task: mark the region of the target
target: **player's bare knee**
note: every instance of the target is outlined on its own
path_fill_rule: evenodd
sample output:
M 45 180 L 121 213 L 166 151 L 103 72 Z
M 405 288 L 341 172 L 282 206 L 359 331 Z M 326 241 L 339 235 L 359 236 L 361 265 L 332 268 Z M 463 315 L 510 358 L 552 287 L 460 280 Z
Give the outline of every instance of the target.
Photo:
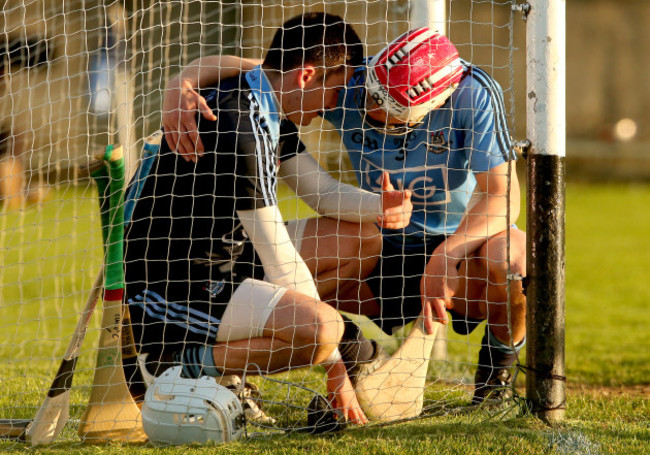
M 525 242 L 522 248 L 513 242 L 508 250 L 506 237 L 494 237 L 484 244 L 479 253 L 479 257 L 488 272 L 489 282 L 500 286 L 504 286 L 514 277 L 524 277 L 526 272 L 525 249 Z
M 382 238 L 378 229 L 373 223 L 362 223 L 360 224 L 348 222 L 340 222 L 339 229 L 339 234 L 343 240 L 341 247 L 343 256 L 353 258 L 358 258 L 362 259 L 367 257 L 378 256 L 381 251 Z
M 367 257 L 373 255 L 379 255 L 381 251 L 382 241 L 382 237 L 377 226 L 373 223 L 363 223 L 360 227 L 360 234 L 362 250 L 362 257 Z

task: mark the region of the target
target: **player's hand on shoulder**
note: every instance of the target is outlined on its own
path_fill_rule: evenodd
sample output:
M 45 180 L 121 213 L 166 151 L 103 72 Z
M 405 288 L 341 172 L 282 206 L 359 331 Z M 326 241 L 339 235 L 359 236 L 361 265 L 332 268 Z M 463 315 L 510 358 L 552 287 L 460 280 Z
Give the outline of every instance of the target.
M 190 81 L 176 77 L 170 81 L 164 93 L 162 122 L 165 133 L 165 138 L 171 150 L 176 151 L 187 161 L 196 162 L 198 158 L 204 154 L 204 148 L 198 130 L 196 119 L 197 110 L 207 120 L 216 121 L 216 117 L 203 97 L 195 90 Z
M 381 227 L 389 229 L 401 229 L 409 225 L 413 207 L 411 199 L 412 194 L 410 190 L 396 190 L 390 181 L 390 176 L 388 172 L 384 171 L 382 175 L 382 190 L 381 194 L 382 200 L 382 210 L 383 214 L 377 218 L 377 222 Z

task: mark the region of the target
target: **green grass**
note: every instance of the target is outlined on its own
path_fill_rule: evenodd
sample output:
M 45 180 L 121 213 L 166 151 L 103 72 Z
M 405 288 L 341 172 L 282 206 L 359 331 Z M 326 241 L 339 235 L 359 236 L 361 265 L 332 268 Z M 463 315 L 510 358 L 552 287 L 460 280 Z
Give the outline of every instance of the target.
M 332 453 L 479 453 L 646 453 L 650 442 L 650 357 L 647 315 L 650 244 L 647 237 L 650 220 L 650 185 L 630 184 L 594 185 L 571 183 L 567 185 L 566 366 L 569 393 L 566 422 L 553 429 L 532 417 L 510 414 L 503 418 L 482 412 L 434 417 L 405 424 L 351 431 L 328 437 L 298 435 L 255 438 L 217 448 L 212 446 L 162 449 L 118 445 L 100 448 L 79 446 L 72 425 L 57 445 L 40 451 L 56 453 L 211 453 L 215 451 L 238 454 L 323 452 Z M 100 233 L 94 191 L 90 188 L 53 189 L 48 202 L 18 212 L 0 213 L 0 417 L 31 417 L 39 404 L 66 347 L 101 259 Z M 100 318 L 94 317 L 76 375 L 72 396 L 72 418 L 79 418 L 87 399 Z M 465 339 L 450 334 L 450 366 L 437 372 L 471 380 L 471 367 L 480 337 Z M 322 373 L 318 370 L 291 373 L 290 379 L 322 391 Z M 282 208 L 286 218 L 308 215 L 309 211 L 286 193 L 281 193 Z M 23 446 L 0 442 L 0 453 L 25 450 Z M 468 393 L 460 388 L 446 398 L 453 399 Z
M 647 285 L 650 277 L 650 241 L 648 237 L 650 222 L 650 185 L 608 185 L 598 186 L 569 183 L 567 190 L 567 221 L 566 238 L 567 254 L 566 293 L 567 369 L 570 380 L 579 383 L 617 386 L 621 385 L 648 384 L 650 380 L 650 330 L 647 325 L 648 305 L 650 301 L 650 289 Z
M 552 428 L 529 416 L 521 416 L 500 420 L 478 413 L 468 417 L 448 417 L 433 418 L 391 426 L 359 429 L 329 436 L 298 435 L 252 438 L 222 446 L 209 445 L 205 446 L 195 445 L 178 448 L 158 448 L 116 444 L 106 447 L 85 447 L 76 442 L 63 442 L 37 452 L 44 453 L 182 454 L 186 455 L 216 453 L 241 455 L 318 453 L 356 455 L 360 453 L 373 454 L 525 454 L 646 454 L 650 436 L 647 423 L 650 416 L 647 398 L 588 396 L 569 396 L 567 418 L 565 424 Z M 0 451 L 7 453 L 24 451 L 23 446 L 0 445 Z

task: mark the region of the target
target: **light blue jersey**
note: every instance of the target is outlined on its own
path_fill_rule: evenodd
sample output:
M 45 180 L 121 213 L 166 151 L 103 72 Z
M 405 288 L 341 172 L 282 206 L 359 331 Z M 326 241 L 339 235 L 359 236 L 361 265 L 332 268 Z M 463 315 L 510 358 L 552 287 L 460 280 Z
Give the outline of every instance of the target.
M 383 230 L 390 240 L 420 243 L 427 236 L 453 233 L 457 228 L 465 212 L 476 185 L 474 174 L 488 171 L 514 157 L 505 116 L 501 87 L 481 69 L 467 64 L 464 74 L 457 89 L 443 106 L 430 112 L 420 125 L 405 135 L 384 135 L 363 122 L 360 106 L 364 106 L 365 94 L 364 83 L 365 71 L 361 69 L 357 71 L 339 98 L 337 108 L 324 114 L 324 118 L 329 121 L 339 130 L 355 171 L 360 187 L 373 192 L 380 192 L 382 171 L 388 171 L 394 188 L 411 190 L 414 209 L 410 225 L 402 231 Z M 389 234 L 408 234 L 394 236 Z

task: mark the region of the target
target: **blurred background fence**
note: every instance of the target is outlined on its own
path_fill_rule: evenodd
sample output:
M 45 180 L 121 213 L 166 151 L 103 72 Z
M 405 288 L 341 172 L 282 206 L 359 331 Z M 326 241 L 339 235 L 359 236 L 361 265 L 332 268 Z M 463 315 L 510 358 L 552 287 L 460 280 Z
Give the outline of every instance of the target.
M 126 147 L 132 161 L 138 157 L 139 141 L 160 126 L 161 95 L 166 81 L 194 58 L 215 53 L 226 53 L 261 58 L 276 26 L 288 18 L 303 11 L 318 9 L 341 15 L 356 28 L 371 56 L 385 43 L 408 28 L 410 11 L 408 1 L 224 1 L 192 0 L 153 2 L 148 6 L 136 0 L 113 1 L 73 0 L 58 2 L 43 0 L 6 0 L 0 18 L 0 191 L 6 199 L 27 187 L 31 196 L 37 198 L 49 182 L 74 178 L 77 165 L 108 142 L 120 142 Z M 650 50 L 650 2 L 643 0 L 567 0 L 567 178 L 650 181 L 650 67 L 644 61 Z M 464 57 L 490 72 L 504 88 L 513 134 L 518 139 L 525 139 L 525 24 L 519 12 L 512 12 L 513 2 L 505 0 L 485 1 L 455 0 L 447 2 L 446 32 Z M 331 168 L 338 163 L 339 138 L 316 125 L 305 132 L 305 141 Z

